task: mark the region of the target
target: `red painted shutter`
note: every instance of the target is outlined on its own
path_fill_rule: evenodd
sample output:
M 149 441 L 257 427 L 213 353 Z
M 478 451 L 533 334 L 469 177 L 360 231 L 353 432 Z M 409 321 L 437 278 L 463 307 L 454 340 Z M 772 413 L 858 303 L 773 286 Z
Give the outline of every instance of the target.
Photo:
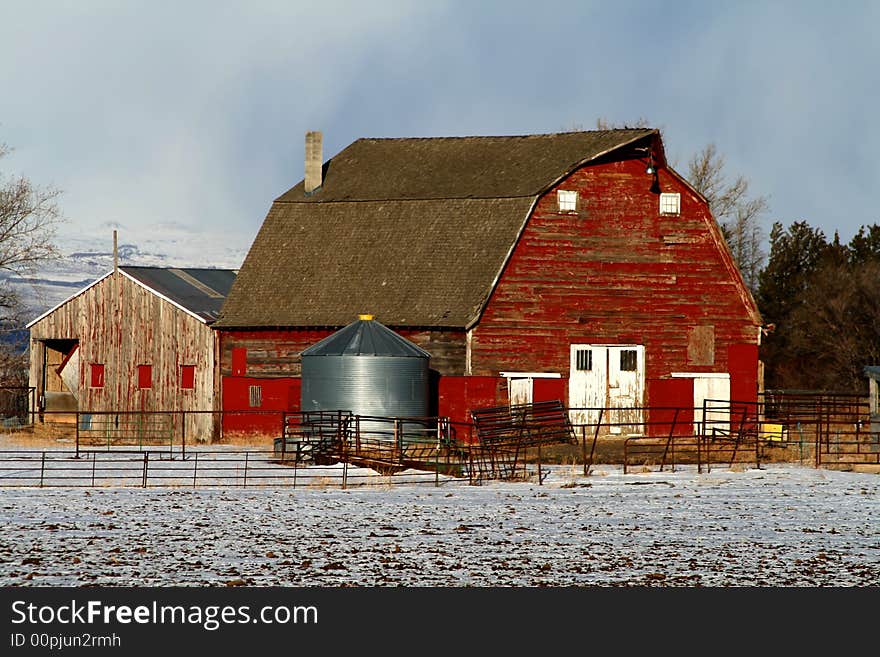
M 152 387 L 152 365 L 138 365 L 138 389 L 148 389 Z
M 180 385 L 182 389 L 194 389 L 194 380 L 195 366 L 191 365 L 181 365 L 181 381 Z
M 92 388 L 103 388 L 105 379 L 104 374 L 104 364 L 93 363 L 91 366 L 91 382 L 90 384 Z

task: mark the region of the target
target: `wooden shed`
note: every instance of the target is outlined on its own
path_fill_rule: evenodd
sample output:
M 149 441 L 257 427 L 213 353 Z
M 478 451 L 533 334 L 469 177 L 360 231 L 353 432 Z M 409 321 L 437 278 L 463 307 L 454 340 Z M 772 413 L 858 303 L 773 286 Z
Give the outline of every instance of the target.
M 106 274 L 28 324 L 30 335 L 29 385 L 35 387 L 38 421 L 72 421 L 78 411 L 82 428 L 113 427 L 117 430 L 133 414 L 141 424 L 155 419 L 177 435 L 184 431 L 188 441 L 211 441 L 218 433 L 220 424 L 213 411 L 219 410 L 219 385 L 215 378 L 216 339 L 210 326 L 214 322 L 237 274 L 234 270 L 123 266 Z
M 705 199 L 667 164 L 660 132 L 654 129 L 623 129 L 519 136 L 430 138 L 359 139 L 326 162 L 321 161 L 320 133 L 307 134 L 305 179 L 275 199 L 245 260 L 214 329 L 219 330 L 224 405 L 245 405 L 245 390 L 256 386 L 271 390 L 274 403 L 296 411 L 300 351 L 366 312 L 432 354 L 432 411 L 464 422 L 472 408 L 518 400 L 562 399 L 571 409 L 655 407 L 699 407 L 705 399 L 755 401 L 760 383 L 758 358 L 761 318 Z M 594 411 L 571 410 L 574 422 L 595 421 Z M 637 411 L 632 420 L 646 421 L 645 411 Z

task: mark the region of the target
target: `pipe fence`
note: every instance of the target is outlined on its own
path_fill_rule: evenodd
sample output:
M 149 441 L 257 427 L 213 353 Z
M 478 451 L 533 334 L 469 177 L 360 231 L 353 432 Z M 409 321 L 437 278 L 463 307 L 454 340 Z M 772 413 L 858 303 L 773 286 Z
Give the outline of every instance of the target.
M 75 421 L 65 424 L 74 439 L 73 463 L 52 450 L 41 452 L 40 472 L 52 471 L 52 481 L 67 481 L 59 465 L 70 465 L 72 481 L 82 481 L 82 458 L 91 459 L 94 481 L 103 481 L 101 467 L 112 467 L 114 458 L 120 459 L 120 481 L 129 482 L 127 470 L 140 467 L 141 476 L 154 485 L 166 478 L 173 485 L 179 485 L 181 463 L 192 468 L 196 487 L 215 479 L 229 485 L 240 477 L 245 482 L 287 485 L 290 475 L 279 474 L 278 467 L 293 473 L 293 481 L 336 477 L 347 487 L 349 467 L 357 469 L 353 481 L 366 475 L 392 477 L 401 472 L 426 472 L 438 482 L 441 476 L 476 484 L 496 479 L 543 481 L 547 454 L 541 446 L 568 443 L 564 449 L 582 462 L 584 475 L 590 475 L 600 445 L 606 460 L 615 440 L 621 447 L 620 461 L 624 468 L 675 469 L 677 465 L 695 464 L 698 469 L 794 460 L 820 467 L 844 469 L 880 468 L 880 434 L 871 423 L 867 399 L 852 395 L 785 393 L 775 391 L 752 402 L 707 399 L 699 406 L 638 406 L 618 408 L 567 408 L 553 401 L 553 416 L 537 412 L 544 402 L 530 405 L 528 410 L 514 406 L 477 410 L 492 423 L 454 422 L 444 417 L 394 417 L 360 416 L 344 410 L 288 413 L 277 411 L 232 411 L 237 418 L 247 415 L 265 426 L 278 428 L 265 438 L 272 447 L 253 450 L 213 450 L 201 434 L 193 436 L 190 428 L 207 415 L 222 426 L 224 411 L 137 411 L 65 413 Z M 18 462 L 28 462 L 28 482 L 33 481 L 33 455 L 4 452 L 0 456 L 3 473 L 15 473 Z M 218 474 L 229 472 L 229 476 L 201 477 L 198 460 Z M 103 460 L 93 454 L 108 453 Z M 564 432 L 571 440 L 559 439 Z
M 296 467 L 281 461 L 273 450 L 212 450 L 194 449 L 185 454 L 160 450 L 125 451 L 121 450 L 79 453 L 63 450 L 0 450 L 0 487 L 135 487 L 140 488 L 163 487 L 193 488 L 230 487 L 350 488 L 369 486 L 421 485 L 444 486 L 468 481 L 434 472 L 409 470 L 386 476 L 368 468 L 342 462 L 329 466 L 303 465 Z

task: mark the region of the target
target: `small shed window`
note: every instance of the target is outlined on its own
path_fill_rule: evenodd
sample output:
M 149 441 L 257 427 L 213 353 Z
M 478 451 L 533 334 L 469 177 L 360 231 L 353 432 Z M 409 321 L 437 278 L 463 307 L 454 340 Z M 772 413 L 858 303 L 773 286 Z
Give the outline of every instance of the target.
M 90 388 L 103 388 L 105 384 L 105 368 L 104 364 L 98 363 L 92 363 L 90 366 Z
M 579 371 L 592 371 L 592 349 L 582 349 L 576 351 L 576 369 Z
M 557 194 L 558 200 L 558 207 L 560 212 L 575 212 L 577 209 L 577 205 L 578 195 L 577 191 L 558 190 Z
M 138 366 L 138 389 L 150 389 L 152 386 L 152 365 L 143 364 Z
M 260 385 L 250 385 L 249 388 L 249 402 L 251 408 L 257 408 L 262 407 L 262 389 Z
M 660 205 L 660 215 L 672 215 L 676 216 L 680 215 L 680 193 L 661 193 L 659 201 Z
M 637 371 L 637 351 L 627 349 L 620 352 L 620 371 Z
M 194 383 L 195 365 L 181 365 L 180 372 L 180 385 L 181 389 L 194 389 Z

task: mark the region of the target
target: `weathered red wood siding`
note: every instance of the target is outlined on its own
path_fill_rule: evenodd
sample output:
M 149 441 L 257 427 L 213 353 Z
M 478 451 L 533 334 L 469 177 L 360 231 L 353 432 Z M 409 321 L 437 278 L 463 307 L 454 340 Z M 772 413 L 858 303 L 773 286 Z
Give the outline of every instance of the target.
M 471 374 L 488 376 L 503 371 L 555 371 L 568 378 L 570 343 L 625 343 L 646 345 L 646 404 L 671 401 L 681 385 L 670 381 L 671 372 L 731 372 L 731 389 L 744 400 L 756 399 L 757 353 L 747 350 L 757 344 L 758 326 L 743 297 L 743 288 L 724 261 L 729 256 L 716 240 L 721 236 L 703 200 L 666 169 L 659 170 L 660 190 L 681 193 L 680 216 L 660 216 L 658 195 L 650 191 L 652 180 L 645 172 L 645 162 L 627 160 L 582 167 L 540 198 L 477 326 L 472 331 Z M 689 333 L 697 326 L 714 326 L 714 364 L 695 364 L 688 359 Z M 579 197 L 576 213 L 558 211 L 556 189 L 577 190 Z M 669 380 L 669 391 L 657 389 Z M 740 354 L 731 363 L 730 352 Z M 679 404 L 690 405 L 690 400 L 682 399 Z
M 243 376 L 273 378 L 277 377 L 300 376 L 301 370 L 300 352 L 335 332 L 340 327 L 332 329 L 280 329 L 258 330 L 219 330 L 221 355 L 220 366 L 222 376 Z M 466 346 L 464 330 L 429 330 L 389 327 L 402 336 L 431 353 L 430 367 L 443 375 L 464 375 Z M 233 371 L 233 353 L 234 349 L 245 349 L 239 353 L 245 360 L 244 371 Z
M 444 376 L 439 379 L 438 392 L 438 415 L 449 418 L 452 422 L 456 437 L 461 440 L 465 440 L 469 437 L 467 425 L 470 421 L 470 411 L 475 408 L 497 406 L 507 403 L 507 382 L 503 378 L 495 376 Z
M 251 434 L 276 435 L 280 424 L 274 416 L 279 412 L 296 412 L 300 410 L 300 398 L 301 352 L 339 329 L 319 329 L 218 330 L 220 346 L 220 373 L 222 382 L 223 434 Z M 442 375 L 462 375 L 465 369 L 466 337 L 465 330 L 451 330 L 406 329 L 390 327 L 402 336 L 431 353 L 430 368 Z M 263 414 L 250 407 L 250 385 L 263 386 Z M 436 380 L 429 404 L 432 414 L 445 415 L 437 405 Z M 286 392 L 294 386 L 297 394 Z
M 222 398 L 223 418 L 223 433 L 225 437 L 240 435 L 245 436 L 257 435 L 275 437 L 281 436 L 284 413 L 298 412 L 300 408 L 301 379 L 297 377 L 263 378 L 229 376 L 223 378 Z M 250 390 L 252 386 L 259 387 L 261 403 L 258 407 L 251 407 L 250 402 Z

